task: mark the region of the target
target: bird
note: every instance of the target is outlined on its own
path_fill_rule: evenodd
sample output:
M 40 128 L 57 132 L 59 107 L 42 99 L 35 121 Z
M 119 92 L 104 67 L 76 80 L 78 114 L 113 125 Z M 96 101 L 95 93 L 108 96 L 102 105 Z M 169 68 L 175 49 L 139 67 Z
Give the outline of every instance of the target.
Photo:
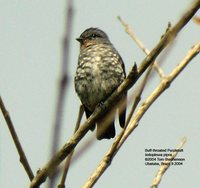
M 75 76 L 74 78 L 75 90 L 84 108 L 85 113 L 87 118 L 89 118 L 96 108 L 103 103 L 124 80 L 126 77 L 125 67 L 122 59 L 118 52 L 114 47 L 109 38 L 107 34 L 99 28 L 92 27 L 87 29 L 76 39 L 80 44 L 80 51 L 78 59 L 78 63 Z M 92 132 L 97 126 L 96 137 L 98 140 L 114 138 L 116 133 L 114 124 L 116 112 L 118 109 L 119 123 L 122 128 L 126 127 L 125 126 L 127 97 L 127 93 L 124 93 L 119 99 L 123 105 L 115 104 L 103 114 L 91 128 Z

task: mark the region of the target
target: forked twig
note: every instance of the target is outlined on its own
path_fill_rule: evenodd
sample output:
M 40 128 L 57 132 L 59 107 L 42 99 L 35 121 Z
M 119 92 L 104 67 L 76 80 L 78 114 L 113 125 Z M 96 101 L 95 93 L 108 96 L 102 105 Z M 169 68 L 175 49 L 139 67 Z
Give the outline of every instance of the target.
M 128 24 L 124 22 L 120 16 L 119 16 L 117 17 L 121 24 L 124 26 L 125 30 L 129 36 L 133 39 L 140 49 L 147 55 L 151 52 L 146 48 L 145 47 L 141 40 L 139 39 Z M 163 71 L 160 67 L 158 63 L 155 60 L 154 65 L 154 66 L 156 69 L 161 78 L 163 78 L 165 75 Z
M 198 43 L 192 48 L 181 62 L 174 69 L 165 79 L 162 79 L 160 83 L 150 95 L 144 102 L 144 103 L 140 105 L 137 111 L 127 127 L 126 126 L 125 132 L 123 129 L 122 131 L 116 139 L 112 146 L 101 161 L 96 169 L 88 179 L 84 185 L 83 188 L 91 188 L 97 181 L 108 167 L 116 154 L 119 150 L 125 141 L 128 137 L 135 129 L 137 127 L 140 120 L 148 109 L 153 103 L 169 86 L 174 80 L 182 71 L 187 65 L 200 51 L 200 43 Z
M 34 188 L 37 187 L 43 183 L 49 175 L 49 171 L 57 167 L 65 158 L 75 148 L 79 142 L 85 135 L 96 121 L 103 113 L 107 109 L 124 93 L 136 83 L 136 82 L 146 70 L 152 63 L 165 47 L 175 38 L 178 33 L 189 21 L 197 11 L 200 6 L 200 0 L 196 1 L 179 20 L 175 25 L 175 26 L 170 28 L 170 30 L 166 32 L 159 42 L 145 59 L 141 63 L 137 71 L 137 75 L 131 71 L 127 77 L 123 82 L 112 94 L 102 105 L 101 107 L 96 108 L 94 112 L 87 120 L 69 140 L 55 155 L 53 158 L 44 165 L 36 176 L 35 176 L 30 185 L 30 188 Z M 128 126 L 124 135 L 127 136 L 127 135 L 132 127 Z M 127 137 L 122 136 L 122 139 Z

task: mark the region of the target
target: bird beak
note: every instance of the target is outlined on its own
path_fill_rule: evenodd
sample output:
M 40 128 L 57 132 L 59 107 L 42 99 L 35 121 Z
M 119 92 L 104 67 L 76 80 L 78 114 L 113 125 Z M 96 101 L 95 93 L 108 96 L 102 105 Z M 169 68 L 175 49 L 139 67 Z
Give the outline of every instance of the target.
M 83 42 L 83 38 L 79 37 L 80 38 L 76 38 L 77 41 L 81 43 Z

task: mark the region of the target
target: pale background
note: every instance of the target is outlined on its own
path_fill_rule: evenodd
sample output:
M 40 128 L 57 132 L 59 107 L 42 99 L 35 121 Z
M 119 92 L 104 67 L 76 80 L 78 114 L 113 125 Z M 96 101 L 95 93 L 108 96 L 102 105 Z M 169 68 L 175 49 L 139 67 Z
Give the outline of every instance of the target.
M 23 0 L 0 0 L 0 93 L 9 111 L 21 142 L 34 173 L 46 163 L 50 156 L 50 147 L 58 85 L 62 56 L 62 39 L 64 32 L 66 1 L 40 0 L 29 1 Z M 165 175 L 161 183 L 162 188 L 174 187 L 179 188 L 200 187 L 200 175 L 199 171 L 200 165 L 199 156 L 200 131 L 199 100 L 200 92 L 199 83 L 200 57 L 196 57 L 170 87 L 154 104 L 145 115 L 137 128 L 129 138 L 108 169 L 94 187 L 98 188 L 107 187 L 137 187 L 144 188 L 149 186 L 158 168 L 157 166 L 150 167 L 144 166 L 144 149 L 149 148 L 175 148 L 183 136 L 188 136 L 188 141 L 179 157 L 184 157 L 186 161 L 183 166 L 172 166 Z M 169 20 L 174 25 L 192 1 L 188 0 L 156 0 L 152 1 L 146 0 L 126 0 L 122 1 L 108 0 L 97 1 L 89 0 L 76 1 L 74 3 L 74 16 L 70 52 L 70 60 L 68 69 L 69 79 L 69 85 L 67 92 L 64 121 L 60 142 L 61 147 L 69 138 L 73 132 L 80 102 L 74 90 L 73 78 L 76 70 L 79 45 L 75 38 L 79 36 L 83 30 L 91 26 L 101 28 L 109 35 L 110 39 L 121 55 L 126 65 L 126 69 L 128 73 L 134 62 L 140 63 L 145 56 L 125 32 L 123 28 L 116 18 L 119 14 L 130 25 L 148 48 L 152 49 L 159 40 L 166 28 Z M 8 188 L 19 187 L 28 187 L 29 180 L 22 166 L 19 162 L 19 158 L 2 115 L 0 115 L 0 187 Z M 75 188 L 81 187 L 111 145 L 112 140 L 98 141 L 75 162 L 69 172 L 68 187 Z M 164 69 L 167 74 L 184 56 L 192 45 L 198 42 L 200 38 L 200 27 L 191 22 L 181 32 L 170 55 L 163 64 Z M 149 85 L 144 95 L 147 96 L 158 82 L 158 79 L 153 79 L 153 84 Z M 89 132 L 82 143 L 95 135 Z

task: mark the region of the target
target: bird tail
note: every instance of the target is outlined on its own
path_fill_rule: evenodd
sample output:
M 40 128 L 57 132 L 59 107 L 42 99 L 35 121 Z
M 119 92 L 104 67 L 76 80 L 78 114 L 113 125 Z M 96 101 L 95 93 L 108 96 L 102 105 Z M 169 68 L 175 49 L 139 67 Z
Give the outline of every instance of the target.
M 118 106 L 119 120 L 120 125 L 123 129 L 125 127 L 126 119 L 126 113 L 127 99 L 127 93 L 126 93 L 124 94 L 123 94 L 122 98 L 121 98 Z
M 101 118 L 101 119 L 97 121 L 97 129 L 96 136 L 98 140 L 105 139 L 110 139 L 115 137 L 115 127 L 114 123 L 115 119 L 115 114 L 116 110 L 114 109 L 110 110 L 112 111 L 108 111 L 109 113 L 104 114 Z

